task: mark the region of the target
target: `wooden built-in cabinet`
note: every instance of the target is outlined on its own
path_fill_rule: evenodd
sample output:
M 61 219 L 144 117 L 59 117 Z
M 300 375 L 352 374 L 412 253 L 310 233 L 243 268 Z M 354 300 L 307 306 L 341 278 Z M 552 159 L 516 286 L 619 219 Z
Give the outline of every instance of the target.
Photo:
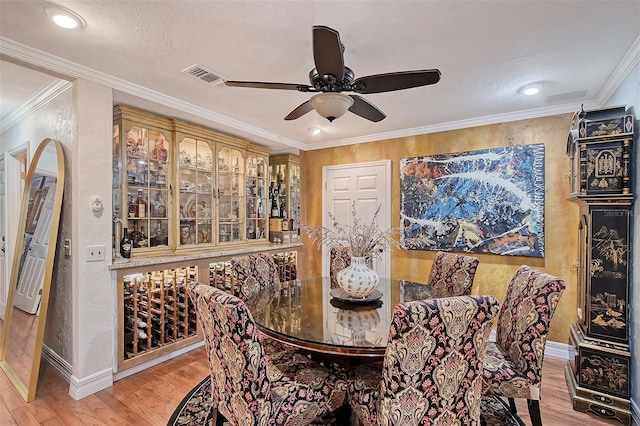
M 118 300 L 118 322 L 117 335 L 118 371 L 123 372 L 137 366 L 152 364 L 162 356 L 203 342 L 193 307 L 187 295 L 187 285 L 192 282 L 208 283 L 224 289 L 231 289 L 234 279 L 229 262 L 232 256 L 262 252 L 271 254 L 278 267 L 280 280 L 288 280 L 297 278 L 297 248 L 301 246 L 297 238 L 280 239 L 276 246 L 270 242 L 269 228 L 270 194 L 278 201 L 278 230 L 282 231 L 284 216 L 287 229 L 298 228 L 300 215 L 299 198 L 300 169 L 294 156 L 276 158 L 278 166 L 270 167 L 267 148 L 190 123 L 119 105 L 114 110 L 113 145 L 113 263 L 111 267 Z M 132 246 L 130 259 L 120 255 L 120 244 L 125 228 Z
M 122 107 L 116 107 L 114 115 L 113 144 L 113 186 L 112 191 L 113 201 L 114 235 L 114 259 L 119 257 L 117 237 L 122 237 L 123 230 L 127 229 L 134 252 L 145 251 L 152 253 L 165 251 L 173 244 L 168 211 L 168 204 L 171 198 L 170 187 L 172 173 L 171 152 L 173 145 L 173 127 L 170 120 L 159 116 Z
M 629 344 L 629 296 L 632 283 L 630 277 L 630 263 L 633 258 L 631 243 L 631 225 L 633 198 L 631 191 L 631 147 L 634 137 L 634 116 L 623 106 L 577 113 L 567 142 L 567 152 L 572 160 L 571 189 L 571 201 L 579 204 L 578 234 L 579 238 L 578 265 L 578 322 L 570 326 L 570 346 L 572 357 L 564 371 L 574 409 L 593 413 L 602 417 L 615 419 L 624 424 L 631 424 L 630 384 L 631 376 L 631 356 Z
M 112 268 L 118 295 L 118 330 L 117 334 L 118 372 L 122 372 L 148 362 L 152 363 L 163 355 L 174 352 L 191 345 L 200 344 L 203 338 L 198 324 L 194 307 L 187 293 L 187 285 L 193 282 L 205 283 L 228 291 L 236 286 L 236 278 L 232 272 L 230 261 L 232 256 L 259 252 L 255 249 L 251 250 L 230 252 L 210 257 L 201 257 L 183 258 L 178 261 L 137 262 L 113 264 Z M 298 252 L 299 244 L 258 251 L 271 255 L 278 268 L 278 276 L 281 281 L 297 279 Z
M 269 152 L 267 148 L 193 124 L 163 117 L 125 106 L 116 106 L 114 111 L 113 176 L 114 261 L 124 261 L 119 255 L 119 244 L 125 228 L 132 243 L 132 256 L 153 257 L 228 245 L 268 242 L 268 209 L 267 186 L 269 162 Z

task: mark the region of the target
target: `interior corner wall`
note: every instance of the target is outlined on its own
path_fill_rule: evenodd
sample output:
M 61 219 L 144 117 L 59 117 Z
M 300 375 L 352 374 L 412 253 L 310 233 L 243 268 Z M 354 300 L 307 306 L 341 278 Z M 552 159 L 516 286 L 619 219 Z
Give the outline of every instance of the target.
M 631 363 L 631 399 L 635 424 L 640 424 L 640 355 L 640 261 L 640 210 L 640 169 L 639 165 L 640 146 L 640 59 L 635 67 L 629 74 L 607 102 L 608 106 L 622 105 L 631 106 L 635 109 L 635 125 L 636 133 L 632 151 L 633 162 L 632 166 L 633 180 L 632 189 L 634 196 L 634 202 L 632 214 L 632 226 L 633 238 L 631 242 L 631 247 L 634 253 L 629 260 L 631 264 L 630 289 L 630 314 L 631 322 L 630 329 Z
M 19 145 L 27 143 L 29 147 L 29 152 L 33 154 L 42 140 L 46 138 L 56 139 L 62 143 L 65 154 L 65 163 L 66 167 L 64 196 L 59 235 L 61 239 L 70 236 L 70 226 L 72 219 L 69 211 L 72 184 L 69 167 L 75 135 L 75 109 L 73 103 L 73 92 L 70 84 L 68 89 L 62 92 L 45 104 L 39 105 L 27 116 L 0 136 L 0 145 L 6 152 Z M 62 360 L 71 365 L 73 348 L 72 344 L 71 311 L 72 297 L 70 265 L 70 260 L 64 258 L 58 250 L 54 269 L 47 320 L 45 329 L 44 344 Z M 17 188 L 6 188 L 7 191 L 17 191 Z
M 300 158 L 303 175 L 301 196 L 305 207 L 302 212 L 302 223 L 313 226 L 322 224 L 322 166 L 364 162 L 388 159 L 392 160 L 392 209 L 392 227 L 400 226 L 400 162 L 402 158 L 469 151 L 515 145 L 545 143 L 545 258 L 477 254 L 480 260 L 475 279 L 474 294 L 492 294 L 502 301 L 509 282 L 520 265 L 524 264 L 541 269 L 564 279 L 567 285 L 553 319 L 549 336 L 549 340 L 569 344 L 569 324 L 576 321 L 577 290 L 578 234 L 579 217 L 577 204 L 568 201 L 570 193 L 570 160 L 566 153 L 566 140 L 572 121 L 572 114 L 561 115 L 464 129 L 333 148 L 301 152 Z M 391 274 L 395 277 L 420 282 L 427 280 L 436 252 L 424 250 L 394 250 L 392 254 Z M 305 266 L 300 268 L 309 276 L 319 276 L 322 271 L 321 252 L 306 240 L 303 232 Z

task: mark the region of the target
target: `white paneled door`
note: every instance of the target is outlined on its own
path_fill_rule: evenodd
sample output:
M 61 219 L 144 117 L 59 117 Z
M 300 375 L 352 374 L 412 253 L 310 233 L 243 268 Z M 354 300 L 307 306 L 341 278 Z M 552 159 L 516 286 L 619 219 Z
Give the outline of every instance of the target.
M 371 221 L 377 208 L 381 206 L 376 220 L 380 230 L 391 229 L 391 160 L 384 161 L 349 164 L 323 167 L 323 213 L 324 211 L 323 226 L 330 227 L 332 223 L 328 213 L 333 214 L 339 224 L 346 225 L 352 225 L 352 202 L 356 201 L 356 211 L 359 218 L 366 223 Z M 381 277 L 388 277 L 390 273 L 390 253 L 387 249 L 382 255 L 382 261 L 375 260 L 373 266 Z M 329 276 L 329 252 L 323 246 L 323 276 Z
M 15 306 L 30 314 L 36 314 L 39 309 L 42 292 L 42 286 L 46 264 L 52 223 L 53 207 L 56 190 L 56 179 L 50 179 L 41 191 L 45 193 L 40 200 L 40 205 L 35 205 L 31 208 L 38 208 L 37 221 L 33 234 L 28 238 L 27 247 L 24 254 L 24 262 L 21 268 L 15 295 L 14 306 Z

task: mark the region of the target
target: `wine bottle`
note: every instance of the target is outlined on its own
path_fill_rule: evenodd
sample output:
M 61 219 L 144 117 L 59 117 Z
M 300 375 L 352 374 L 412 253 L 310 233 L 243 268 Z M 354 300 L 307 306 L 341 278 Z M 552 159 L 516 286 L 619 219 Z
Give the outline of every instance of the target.
M 131 250 L 132 246 L 130 238 L 129 240 L 128 232 L 127 228 L 124 228 L 124 230 L 123 237 L 120 242 L 120 252 L 122 256 L 122 257 L 127 259 L 131 257 Z
M 147 211 L 147 204 L 143 194 L 143 190 L 142 189 L 138 189 L 138 195 L 136 200 L 137 208 L 137 217 L 146 217 Z
M 135 318 L 129 317 L 129 319 L 128 321 L 130 325 L 133 325 L 135 323 L 135 327 L 142 329 L 145 329 L 147 326 L 146 322 L 138 318 L 135 322 L 134 319 Z
M 162 194 L 158 193 L 156 196 L 156 201 L 155 206 L 156 216 L 161 218 L 165 218 L 166 216 L 166 205 L 163 200 L 162 198 Z
M 137 331 L 137 335 L 139 339 L 143 339 L 144 341 L 148 337 L 145 331 L 141 329 L 138 329 Z
M 274 190 L 271 195 L 271 218 L 278 218 L 279 216 L 279 211 L 276 193 Z

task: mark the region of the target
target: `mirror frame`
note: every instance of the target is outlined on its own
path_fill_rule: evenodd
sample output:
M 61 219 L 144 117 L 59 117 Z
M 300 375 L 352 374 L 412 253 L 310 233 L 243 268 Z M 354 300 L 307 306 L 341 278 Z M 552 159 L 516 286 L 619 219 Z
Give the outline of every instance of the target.
M 22 247 L 27 219 L 28 204 L 32 183 L 37 171 L 37 166 L 42 154 L 52 142 L 56 150 L 57 162 L 57 180 L 51 221 L 52 220 L 43 279 L 42 291 L 37 326 L 36 340 L 29 379 L 29 383 L 23 383 L 13 368 L 6 361 L 6 350 L 8 343 L 14 304 L 15 290 L 18 284 L 20 260 L 23 253 L 19 250 L 15 250 L 13 260 L 7 300 L 7 309 L 0 344 L 0 367 L 27 403 L 33 401 L 35 397 L 40 366 L 45 326 L 55 258 L 65 180 L 64 152 L 62 144 L 57 140 L 45 138 L 40 143 L 32 159 L 26 179 L 23 193 L 16 248 Z

